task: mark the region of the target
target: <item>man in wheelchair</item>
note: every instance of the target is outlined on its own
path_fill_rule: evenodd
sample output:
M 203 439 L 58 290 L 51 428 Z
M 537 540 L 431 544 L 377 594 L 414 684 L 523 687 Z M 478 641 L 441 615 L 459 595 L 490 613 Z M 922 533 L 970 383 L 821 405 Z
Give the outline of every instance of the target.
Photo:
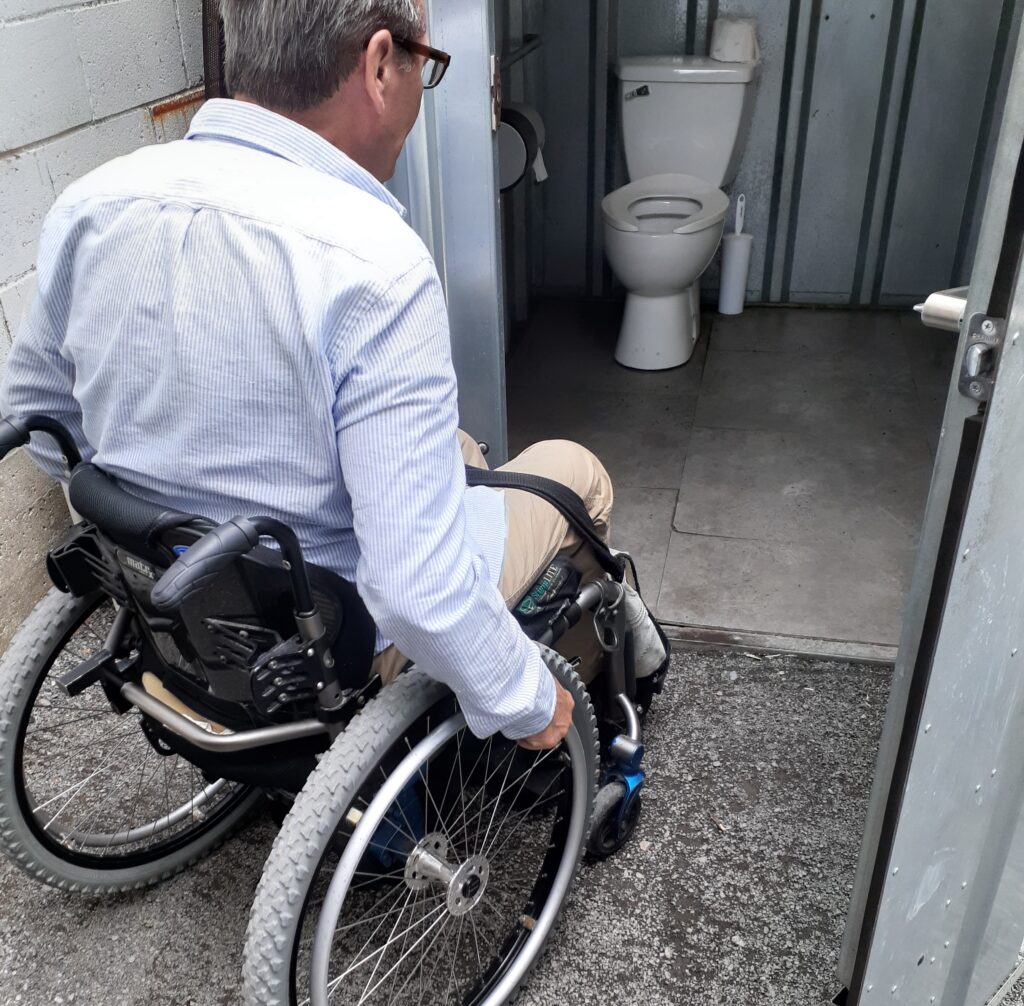
M 221 842 L 266 791 L 291 806 L 256 897 L 246 950 L 245 991 L 249 1003 L 400 1001 L 431 983 L 461 1001 L 501 1003 L 521 984 L 556 920 L 584 844 L 599 857 L 620 846 L 637 820 L 642 777 L 639 715 L 663 681 L 669 646 L 638 595 L 629 557 L 608 548 L 613 489 L 601 462 L 579 444 L 548 440 L 489 473 L 480 447 L 457 428 L 457 395 L 442 288 L 432 259 L 382 182 L 390 177 L 426 88 L 439 84 L 450 58 L 428 45 L 420 0 L 222 0 L 230 99 L 206 102 L 184 140 L 114 160 L 68 188 L 46 219 L 40 240 L 38 295 L 9 356 L 0 399 L 0 452 L 28 442 L 42 468 L 68 481 L 70 501 L 82 519 L 48 559 L 56 587 L 21 630 L 0 670 L 0 690 L 17 698 L 0 719 L 0 819 L 4 849 L 24 868 L 53 885 L 99 893 L 142 886 L 172 874 Z M 126 764 L 141 766 L 133 793 L 101 781 Z M 433 957 L 460 935 L 441 974 Z

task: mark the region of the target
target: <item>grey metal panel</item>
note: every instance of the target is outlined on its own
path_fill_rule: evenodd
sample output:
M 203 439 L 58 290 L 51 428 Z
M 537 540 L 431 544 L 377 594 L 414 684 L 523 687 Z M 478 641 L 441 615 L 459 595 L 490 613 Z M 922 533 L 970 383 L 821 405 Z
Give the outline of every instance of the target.
M 1024 793 L 1024 733 L 1018 727 L 1024 708 L 1024 550 L 1020 549 L 1019 501 L 1024 495 L 1024 401 L 1016 390 L 1024 378 L 1024 341 L 1006 348 L 987 422 L 960 542 L 960 557 L 952 578 L 919 729 L 865 973 L 863 1002 L 886 995 L 886 1001 L 962 1006 L 977 962 L 977 932 L 988 922 L 1002 870 L 993 871 L 991 855 L 1015 829 Z M 1024 328 L 1024 276 L 1009 325 L 1010 333 Z M 986 988 L 986 998 L 1015 965 L 1016 955 L 1012 950 Z
M 995 886 L 995 897 L 980 942 L 980 951 L 973 972 L 966 998 L 967 1003 L 985 1003 L 1007 977 L 1010 968 L 1019 967 L 1024 931 L 1024 829 L 1024 818 L 1019 811 L 1024 793 L 1017 793 L 1017 806 L 1001 808 L 1007 812 L 1009 819 L 1002 833 L 994 830 L 992 837 L 1007 838 L 1005 857 L 994 867 L 992 880 Z
M 619 0 L 619 56 L 630 56 L 654 54 L 669 55 L 679 54 L 685 51 L 687 35 L 687 0 Z
M 705 55 L 709 53 L 712 26 L 720 0 L 696 0 L 694 15 L 694 24 L 692 30 L 688 28 L 688 33 L 693 34 L 693 43 L 690 51 L 696 55 Z
M 923 14 L 923 0 L 894 0 L 891 11 L 886 57 L 886 64 L 872 146 L 872 159 L 858 241 L 857 263 L 850 300 L 855 304 L 869 304 L 873 301 L 876 272 L 891 212 L 888 188 L 895 181 L 893 175 L 896 152 L 905 133 L 902 112 L 908 91 L 907 79 L 913 51 L 916 59 L 915 15 L 919 8 Z
M 879 842 L 904 722 L 913 670 L 916 662 L 937 554 L 959 449 L 959 432 L 967 415 L 974 413 L 974 406 L 958 393 L 954 381 L 948 392 L 946 411 L 920 537 L 911 589 L 907 599 L 904 622 L 873 783 L 856 876 L 840 954 L 839 975 L 844 984 L 851 981 L 862 938 L 868 894 L 876 864 Z M 1017 42 L 1017 58 L 982 220 L 967 306 L 967 315 L 986 309 L 996 271 L 1012 183 L 1024 136 L 1024 35 Z M 957 359 L 963 355 L 962 339 Z M 1008 386 L 1002 374 L 1003 390 Z
M 822 0 L 817 27 L 817 46 L 810 100 L 803 105 L 806 142 L 797 200 L 796 229 L 791 251 L 792 271 L 786 270 L 783 298 L 799 301 L 833 301 L 838 294 L 849 297 L 856 265 L 856 252 L 883 71 L 892 0 L 876 0 L 870 3 L 850 3 L 846 0 Z
M 590 106 L 596 113 L 591 115 L 591 131 L 588 162 L 588 197 L 591 208 L 588 239 L 589 260 L 587 290 L 592 295 L 601 295 L 604 282 L 604 227 L 601 200 L 606 193 L 604 169 L 607 158 L 609 116 L 597 114 L 595 110 L 608 109 L 610 99 L 616 92 L 616 83 L 610 58 L 610 16 L 614 5 L 608 0 L 593 0 L 591 22 L 592 62 Z
M 988 126 L 987 133 L 983 138 L 984 148 L 976 153 L 976 185 L 968 189 L 968 199 L 963 212 L 960 239 L 961 244 L 951 272 L 951 286 L 963 285 L 969 282 L 969 268 L 974 256 L 980 221 L 978 210 L 987 188 L 997 143 L 999 119 L 999 111 L 1005 104 L 1012 67 L 1012 59 L 1020 32 L 1024 5 L 1013 0 L 1003 0 L 1004 12 L 1001 25 L 997 33 L 997 46 L 999 46 L 1006 21 L 1010 21 L 1004 44 L 1001 53 L 1001 66 L 992 68 L 998 73 L 998 80 L 984 111 L 986 120 L 982 128 Z
M 588 203 L 588 140 L 590 129 L 589 81 L 590 69 L 589 36 L 589 4 L 549 2 L 545 6 L 543 60 L 546 100 L 542 111 L 546 132 L 545 158 L 550 176 L 543 186 L 545 285 L 551 289 L 584 292 L 588 268 L 587 235 L 591 208 Z
M 773 189 L 775 204 L 772 211 L 775 222 L 774 231 L 770 227 L 766 237 L 766 256 L 770 255 L 772 264 L 769 280 L 769 289 L 762 294 L 770 302 L 782 302 L 783 275 L 792 237 L 788 223 L 792 217 L 795 195 L 795 183 L 798 171 L 798 140 L 801 130 L 803 98 L 807 73 L 807 63 L 811 50 L 810 42 L 814 12 L 813 3 L 805 0 L 795 0 L 790 12 L 787 47 L 789 58 L 789 92 L 786 104 L 785 129 L 780 115 L 778 142 L 781 146 L 781 156 L 776 156 Z M 785 86 L 782 95 L 785 101 Z
M 774 0 L 757 5 L 758 28 L 757 32 L 762 54 L 762 65 L 757 87 L 749 139 L 735 180 L 730 190 L 730 201 L 734 203 L 736 194 L 746 194 L 746 229 L 755 236 L 748 279 L 748 298 L 754 301 L 761 299 L 766 247 L 768 239 L 774 173 L 779 141 L 779 116 L 790 8 L 789 0 Z M 720 0 L 718 11 L 719 16 L 741 17 L 753 13 L 753 5 L 740 0 Z M 706 289 L 717 288 L 717 271 L 707 275 L 703 283 Z
M 905 304 L 949 283 L 954 264 L 969 262 L 975 238 L 969 194 L 982 194 L 991 154 L 991 132 L 978 138 L 983 146 L 976 160 L 972 143 L 996 111 L 1006 86 L 986 96 L 1000 15 L 1016 26 L 1024 0 L 704 0 L 602 0 L 590 5 L 548 0 L 546 70 L 549 88 L 542 111 L 555 126 L 559 178 L 546 203 L 544 286 L 580 292 L 605 293 L 597 200 L 624 181 L 616 102 L 603 99 L 579 44 L 590 29 L 599 63 L 608 37 L 607 59 L 646 53 L 705 52 L 715 15 L 757 17 L 763 60 L 752 130 L 732 192 L 747 192 L 749 227 L 755 238 L 748 293 L 751 300 Z M 701 286 L 712 297 L 717 284 L 717 267 L 710 268 Z M 589 180 L 594 199 L 589 207 L 577 206 Z M 589 117 L 590 148 L 585 146 L 582 117 Z M 605 157 L 599 152 L 604 131 Z
M 532 181 L 527 180 L 501 196 L 506 320 L 505 347 L 507 353 L 512 326 L 527 321 L 529 302 L 529 261 L 530 247 L 528 199 Z M 525 20 L 522 0 L 501 0 L 495 7 L 496 22 L 504 27 L 496 43 L 499 52 L 506 54 L 522 46 L 525 33 Z M 511 65 L 507 64 L 503 54 L 502 73 L 502 97 L 504 102 L 525 102 L 528 72 L 534 59 L 519 59 Z
M 983 108 L 1002 0 L 974 0 L 968 3 L 928 4 L 925 9 L 891 222 L 880 295 L 887 304 L 910 299 L 948 282 L 959 236 L 961 212 L 967 192 Z
M 475 0 L 432 0 L 429 11 L 432 43 L 452 54 L 451 66 L 442 85 L 434 93 L 435 135 L 439 185 L 436 198 L 442 241 L 453 359 L 459 382 L 460 419 L 464 429 L 491 445 L 493 462 L 502 463 L 507 453 L 504 358 L 504 321 L 495 144 L 490 125 L 490 59 L 493 48 L 492 3 Z

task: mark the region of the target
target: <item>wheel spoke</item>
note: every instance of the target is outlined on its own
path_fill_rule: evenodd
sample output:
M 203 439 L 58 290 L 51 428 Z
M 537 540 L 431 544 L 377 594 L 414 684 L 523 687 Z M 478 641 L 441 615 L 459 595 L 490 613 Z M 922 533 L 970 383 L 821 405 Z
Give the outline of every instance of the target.
M 468 807 L 463 803 L 463 812 L 460 818 L 461 824 L 457 831 L 453 832 L 456 840 L 468 836 L 469 829 L 475 822 L 479 826 L 480 819 L 490 806 L 490 802 L 486 796 L 487 783 L 500 771 L 505 759 L 503 758 L 498 764 L 485 778 L 479 789 L 470 800 Z M 469 810 L 475 804 L 477 795 L 481 796 L 481 807 L 471 818 L 467 816 Z M 510 761 L 514 753 L 514 749 L 510 749 L 506 756 Z M 468 851 L 469 845 L 464 846 Z M 463 794 L 466 789 L 463 785 Z M 455 824 L 459 823 L 458 819 Z
M 508 802 L 508 808 L 502 821 L 495 833 L 494 839 L 492 839 L 491 844 L 486 846 L 483 853 L 485 855 L 489 855 L 493 846 L 496 841 L 501 829 L 515 807 L 516 802 L 522 793 L 525 785 L 525 779 L 519 790 L 514 798 Z M 521 812 L 520 822 L 526 819 L 529 815 L 538 805 L 548 792 L 554 783 L 559 780 L 559 775 L 554 775 L 529 808 L 525 811 Z
M 479 823 L 483 815 L 490 809 L 492 803 L 497 804 L 501 796 L 501 791 L 484 805 L 460 830 L 460 833 L 467 831 L 475 821 L 479 828 Z M 513 786 L 527 778 L 531 772 L 550 756 L 555 749 L 551 749 L 534 762 L 509 785 Z
M 370 987 L 385 956 L 386 949 L 393 941 L 395 931 L 400 924 L 414 892 L 409 889 L 398 915 L 389 933 L 389 937 L 376 961 L 364 988 L 362 995 L 357 1006 L 361 1006 L 367 995 L 367 991 Z M 409 927 L 405 931 L 404 947 L 408 937 Z

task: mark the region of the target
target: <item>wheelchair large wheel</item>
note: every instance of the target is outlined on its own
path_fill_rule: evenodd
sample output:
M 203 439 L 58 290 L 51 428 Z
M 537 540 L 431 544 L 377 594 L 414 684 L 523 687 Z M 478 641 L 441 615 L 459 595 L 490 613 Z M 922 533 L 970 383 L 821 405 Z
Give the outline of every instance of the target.
M 0 664 L 0 847 L 23 871 L 53 887 L 89 893 L 107 893 L 142 887 L 173 875 L 218 845 L 244 818 L 261 796 L 250 788 L 222 780 L 210 781 L 180 756 L 160 754 L 145 737 L 137 708 L 118 715 L 97 685 L 72 698 L 59 689 L 56 678 L 96 652 L 103 644 L 114 618 L 114 603 L 103 595 L 80 600 L 53 589 L 40 602 L 18 632 Z
M 440 1003 L 494 1005 L 506 1002 L 528 975 L 553 929 L 576 872 L 592 814 L 597 775 L 597 726 L 587 691 L 563 658 L 546 650 L 545 659 L 576 699 L 573 726 L 562 745 L 550 751 L 530 753 L 499 736 L 480 742 L 469 731 L 449 692 L 415 669 L 384 690 L 355 717 L 331 747 L 298 796 L 267 862 L 250 917 L 244 968 L 246 1002 L 251 1006 Z

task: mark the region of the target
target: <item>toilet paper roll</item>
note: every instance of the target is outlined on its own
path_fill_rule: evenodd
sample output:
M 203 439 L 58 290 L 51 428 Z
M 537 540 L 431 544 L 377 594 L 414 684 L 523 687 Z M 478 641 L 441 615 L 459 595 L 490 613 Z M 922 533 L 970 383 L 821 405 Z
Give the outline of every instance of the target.
M 499 131 L 499 169 L 500 187 L 503 192 L 518 183 L 531 167 L 536 182 L 543 182 L 548 176 L 542 153 L 545 137 L 545 129 L 543 121 L 536 109 L 523 103 L 509 102 L 502 107 L 502 122 Z
M 744 233 L 725 235 L 722 240 L 722 264 L 721 268 L 718 309 L 720 314 L 733 315 L 742 313 L 744 307 L 746 287 L 753 242 L 753 235 Z
M 528 171 L 530 162 L 530 153 L 527 143 L 527 137 L 509 121 L 501 121 L 498 132 L 498 151 L 499 185 L 500 191 L 504 192 L 512 188 L 520 182 Z
M 737 18 L 721 17 L 715 19 L 712 28 L 712 35 L 708 53 L 712 59 L 722 62 L 758 62 L 760 58 L 760 50 L 756 35 L 756 18 Z
M 546 132 L 543 120 L 536 108 L 525 103 L 508 101 L 503 104 L 503 110 L 507 110 L 521 115 L 529 121 L 536 135 L 539 149 L 545 145 Z

